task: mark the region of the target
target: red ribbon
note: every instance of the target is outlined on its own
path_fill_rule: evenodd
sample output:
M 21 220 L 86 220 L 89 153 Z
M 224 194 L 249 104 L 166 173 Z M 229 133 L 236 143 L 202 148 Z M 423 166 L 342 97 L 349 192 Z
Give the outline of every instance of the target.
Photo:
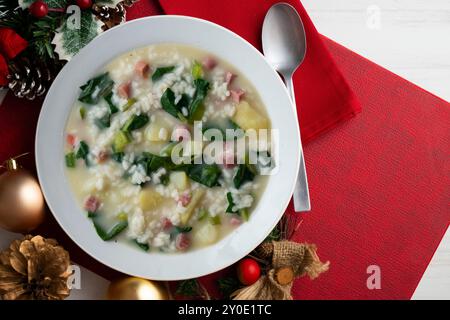
M 0 86 L 5 86 L 8 82 L 7 77 L 9 73 L 7 62 L 6 60 L 14 58 L 28 46 L 28 42 L 19 35 L 11 28 L 0 28 Z

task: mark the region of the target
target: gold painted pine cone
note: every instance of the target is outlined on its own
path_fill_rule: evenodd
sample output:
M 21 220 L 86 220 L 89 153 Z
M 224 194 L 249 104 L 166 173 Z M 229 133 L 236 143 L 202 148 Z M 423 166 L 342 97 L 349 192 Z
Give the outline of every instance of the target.
M 8 249 L 0 253 L 0 298 L 6 300 L 61 300 L 65 298 L 69 295 L 70 291 L 67 284 L 68 278 L 71 274 L 69 270 L 70 260 L 68 252 L 64 249 L 53 239 L 46 239 L 40 236 L 35 236 L 27 235 L 23 239 L 13 241 Z

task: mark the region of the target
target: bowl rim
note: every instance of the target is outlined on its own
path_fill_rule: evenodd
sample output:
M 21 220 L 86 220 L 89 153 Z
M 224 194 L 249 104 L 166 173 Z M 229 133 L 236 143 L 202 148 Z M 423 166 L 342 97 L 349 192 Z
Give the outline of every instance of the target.
M 48 106 L 51 102 L 53 93 L 57 84 L 64 78 L 67 70 L 86 52 L 90 51 L 102 39 L 113 33 L 118 33 L 122 30 L 141 23 L 145 24 L 145 21 L 170 20 L 174 19 L 188 23 L 195 23 L 202 24 L 207 28 L 215 28 L 230 35 L 249 49 L 268 67 L 276 77 L 279 85 L 283 88 L 285 97 L 291 101 L 287 90 L 282 80 L 265 59 L 261 52 L 243 38 L 227 28 L 206 20 L 187 16 L 175 15 L 163 15 L 159 16 L 151 16 L 129 21 L 100 34 L 86 46 L 70 61 L 64 66 L 55 79 L 45 98 L 39 117 L 36 131 L 35 146 L 35 158 L 38 177 L 45 198 L 49 208 L 59 225 L 70 238 L 86 253 L 96 260 L 111 268 L 127 274 L 149 279 L 171 281 L 200 277 L 218 271 L 227 267 L 250 253 L 262 242 L 279 221 L 287 208 L 295 186 L 295 178 L 291 182 L 288 189 L 290 196 L 285 195 L 283 202 L 279 207 L 281 209 L 276 218 L 267 228 L 268 232 L 254 241 L 255 245 L 250 246 L 246 249 L 239 248 L 240 252 L 236 255 L 234 251 L 231 258 L 223 259 L 207 270 L 197 271 L 191 268 L 182 275 L 162 273 L 149 275 L 145 272 L 133 270 L 128 270 L 116 261 L 113 263 L 104 257 L 99 257 L 98 252 L 83 241 L 74 235 L 73 227 L 69 226 L 61 215 L 57 214 L 56 203 L 53 202 L 55 190 L 50 188 L 49 178 L 45 176 L 43 164 L 45 157 L 41 151 L 42 139 L 46 138 L 44 124 Z M 296 111 L 290 101 L 292 108 L 291 112 L 295 117 L 293 124 L 293 128 L 295 135 L 290 142 L 290 147 L 293 151 L 292 156 L 293 162 L 292 166 L 293 172 L 292 176 L 296 177 L 299 168 L 301 144 L 300 139 L 299 125 L 296 116 Z M 225 239 L 230 238 L 230 234 L 218 242 L 204 248 L 191 251 L 198 253 L 215 247 Z M 143 253 L 147 255 L 162 256 L 188 256 L 190 252 L 178 254 L 173 254 Z M 252 210 L 257 211 L 269 185 L 269 181 L 257 206 Z M 251 220 L 230 233 L 237 233 L 235 231 L 251 224 Z M 66 111 L 66 122 L 70 111 Z M 232 61 L 227 61 L 233 65 L 236 64 Z M 150 41 L 147 45 L 155 44 Z M 56 152 L 64 153 L 60 149 Z M 227 241 L 228 246 L 232 241 Z M 172 257 L 165 260 L 171 261 Z M 126 52 L 134 49 L 126 49 Z M 114 55 L 118 56 L 124 52 Z M 107 63 L 112 60 L 103 61 Z M 83 219 L 88 220 L 85 215 Z M 68 110 L 72 110 L 72 106 Z

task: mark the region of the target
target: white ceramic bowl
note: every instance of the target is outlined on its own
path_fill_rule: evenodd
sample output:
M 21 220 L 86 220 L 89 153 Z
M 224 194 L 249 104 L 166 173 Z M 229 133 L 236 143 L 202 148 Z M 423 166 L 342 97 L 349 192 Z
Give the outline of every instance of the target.
M 263 241 L 280 219 L 287 206 L 292 194 L 299 164 L 300 145 L 298 124 L 285 87 L 279 76 L 270 66 L 259 51 L 236 34 L 220 26 L 203 20 L 180 16 L 157 16 L 135 20 L 114 28 L 100 35 L 79 52 L 60 72 L 47 94 L 39 119 L 36 138 L 36 162 L 39 179 L 47 202 L 56 219 L 64 230 L 83 250 L 96 259 L 112 268 L 131 275 L 158 280 L 177 280 L 197 277 L 211 273 L 224 268 L 244 257 Z M 64 131 L 70 110 L 79 93 L 78 88 L 94 75 L 115 57 L 130 50 L 156 43 L 179 43 L 194 46 L 208 51 L 230 62 L 245 74 L 258 91 L 267 109 L 274 129 L 279 129 L 278 162 L 278 172 L 270 177 L 264 194 L 252 213 L 250 220 L 242 225 L 216 244 L 200 249 L 184 253 L 171 254 L 142 252 L 126 244 L 102 241 L 95 232 L 94 228 L 73 195 L 65 174 L 64 163 Z

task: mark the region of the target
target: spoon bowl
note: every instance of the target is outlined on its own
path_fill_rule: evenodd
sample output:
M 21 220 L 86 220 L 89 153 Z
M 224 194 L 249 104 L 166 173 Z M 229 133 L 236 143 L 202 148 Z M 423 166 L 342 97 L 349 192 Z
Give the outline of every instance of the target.
M 291 5 L 284 3 L 278 3 L 270 8 L 265 18 L 262 31 L 263 45 L 263 49 L 265 57 L 274 68 L 282 74 L 293 73 L 304 60 L 306 53 L 306 37 L 304 27 L 299 15 L 295 9 Z

